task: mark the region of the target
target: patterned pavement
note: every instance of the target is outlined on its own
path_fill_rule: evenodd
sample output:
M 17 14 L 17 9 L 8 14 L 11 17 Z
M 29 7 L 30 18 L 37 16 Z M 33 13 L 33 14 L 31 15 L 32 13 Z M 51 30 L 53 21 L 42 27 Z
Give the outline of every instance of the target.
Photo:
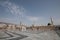
M 28 37 L 28 36 L 20 34 L 19 34 L 12 32 L 7 31 L 3 31 L 4 33 L 2 34 L 6 34 L 10 36 L 9 37 L 5 36 L 6 37 L 0 37 L 0 40 L 4 39 L 9 40 L 18 40 Z M 0 33 L 1 35 L 1 31 Z
M 24 31 L 22 32 L 22 31 L 11 31 L 10 29 L 9 31 L 0 31 L 0 40 L 60 40 L 60 37 L 58 35 L 60 35 L 60 32 L 59 31 L 44 31 L 43 33 L 42 31 Z M 57 34 L 58 34 L 58 35 Z

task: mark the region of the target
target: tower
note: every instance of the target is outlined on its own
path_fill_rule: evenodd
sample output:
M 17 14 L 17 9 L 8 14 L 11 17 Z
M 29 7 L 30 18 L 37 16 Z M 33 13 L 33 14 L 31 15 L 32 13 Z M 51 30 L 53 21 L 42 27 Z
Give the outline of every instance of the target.
M 53 25 L 53 21 L 52 17 L 50 17 L 51 23 L 51 25 Z

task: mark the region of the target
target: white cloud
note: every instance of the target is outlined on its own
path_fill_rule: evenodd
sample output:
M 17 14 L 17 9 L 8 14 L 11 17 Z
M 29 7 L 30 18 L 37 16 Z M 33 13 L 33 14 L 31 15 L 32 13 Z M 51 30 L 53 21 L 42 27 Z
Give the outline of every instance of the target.
M 28 20 L 33 21 L 38 21 L 39 18 L 38 17 L 28 16 L 28 18 L 27 16 Z
M 9 0 L 6 1 L 2 1 L 0 3 L 0 5 L 6 8 L 5 10 L 7 11 L 7 13 L 10 13 L 16 17 L 17 17 L 18 20 L 22 20 L 23 17 L 24 17 L 24 14 L 25 14 L 26 10 L 23 8 L 23 6 L 20 5 L 17 5 L 17 4 L 10 2 Z M 9 21 L 12 22 L 13 21 L 13 19 L 11 19 L 7 17 L 7 18 L 2 18 L 2 19 L 0 18 L 0 21 L 3 21 L 3 22 L 9 22 Z M 16 20 L 14 19 L 14 20 Z M 6 14 L 7 15 L 7 14 Z M 19 19 L 18 18 L 19 18 Z M 16 22 L 16 21 L 15 22 Z
M 46 19 L 43 17 L 39 17 L 31 16 L 27 16 L 27 19 L 31 21 L 42 21 Z
M 0 18 L 0 21 L 4 22 L 11 21 L 14 19 L 8 18 Z
M 0 22 L 4 22 L 13 23 L 17 23 L 15 21 L 17 20 L 13 18 L 0 18 Z
M 45 17 L 39 16 L 41 17 L 31 16 L 27 16 L 27 18 L 30 22 L 31 20 L 31 24 L 38 25 L 46 25 L 46 21 L 47 21 Z
M 25 9 L 21 6 L 16 5 L 16 4 L 9 1 L 5 1 L 1 2 L 0 6 L 1 5 L 7 8 L 10 12 L 11 13 L 14 15 L 23 15 L 25 13 Z

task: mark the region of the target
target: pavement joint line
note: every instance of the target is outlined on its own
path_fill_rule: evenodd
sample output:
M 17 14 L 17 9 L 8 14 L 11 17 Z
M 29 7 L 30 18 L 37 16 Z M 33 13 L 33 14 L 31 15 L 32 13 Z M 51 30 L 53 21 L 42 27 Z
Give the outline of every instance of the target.
M 12 32 L 5 31 L 3 32 L 10 36 L 11 37 L 5 37 L 0 39 L 3 39 L 14 40 L 19 40 L 27 37 L 29 36 L 19 34 Z M 13 36 L 15 35 L 19 35 L 17 36 Z M 12 35 L 13 33 L 14 35 Z
M 16 33 L 17 32 L 13 32 L 9 31 L 12 33 L 16 35 L 25 36 L 23 37 L 28 37 L 28 36 Z
M 14 39 L 19 37 L 21 36 L 13 36 L 9 38 L 5 38 L 8 39 Z M 10 35 L 12 34 L 8 32 L 7 32 L 6 33 Z
M 6 38 L 4 39 L 10 39 L 20 37 L 18 36 L 11 36 L 11 34 L 10 34 L 6 32 L 6 33 L 12 37 Z
M 11 37 L 15 37 L 13 35 L 8 33 L 6 31 L 4 32 L 10 36 Z
M 19 39 L 22 39 L 28 37 L 29 36 L 21 35 L 21 34 L 17 34 L 17 33 L 11 32 L 12 33 L 16 35 L 22 36 L 21 37 L 16 37 L 17 38 L 9 39 L 9 40 L 19 40 Z M 10 31 L 9 31 L 10 32 Z
M 21 37 L 18 35 L 16 35 L 10 32 L 7 32 L 10 34 L 14 36 L 15 37 Z
M 0 39 L 4 39 L 12 37 L 14 37 L 14 36 L 10 34 L 5 31 L 3 32 L 10 36 L 11 37 L 0 37 Z

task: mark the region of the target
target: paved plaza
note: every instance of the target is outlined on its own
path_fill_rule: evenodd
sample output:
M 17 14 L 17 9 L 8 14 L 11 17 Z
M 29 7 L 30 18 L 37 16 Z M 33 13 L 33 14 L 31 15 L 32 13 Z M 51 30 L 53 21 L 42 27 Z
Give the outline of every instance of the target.
M 54 31 L 10 31 L 12 30 L 6 31 L 0 30 L 0 40 L 60 40 L 60 36 Z

